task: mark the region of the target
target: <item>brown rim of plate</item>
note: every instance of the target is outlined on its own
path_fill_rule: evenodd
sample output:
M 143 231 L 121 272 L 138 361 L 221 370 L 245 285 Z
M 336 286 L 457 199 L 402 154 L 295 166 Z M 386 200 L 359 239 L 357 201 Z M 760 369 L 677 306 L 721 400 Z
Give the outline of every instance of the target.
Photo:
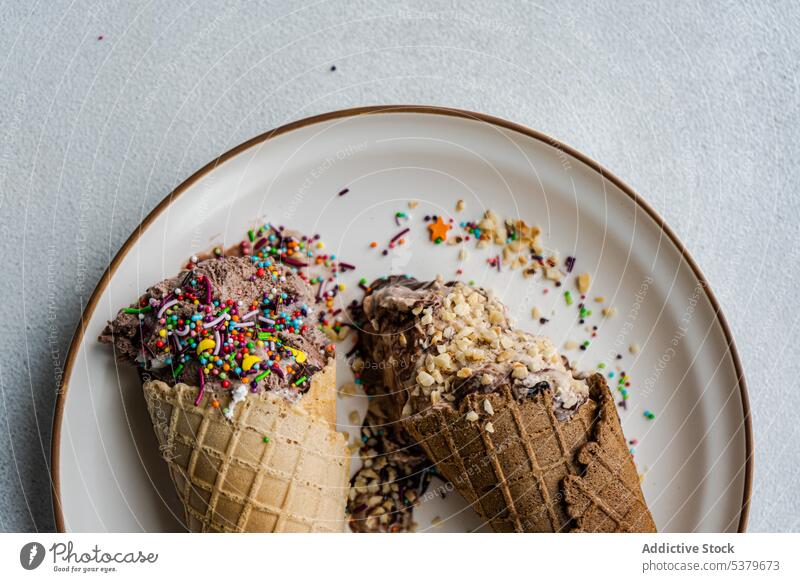
M 731 331 L 717 300 L 704 275 L 681 241 L 656 211 L 629 186 L 594 160 L 553 138 L 525 126 L 489 115 L 465 110 L 423 105 L 388 105 L 359 107 L 325 113 L 289 123 L 256 136 L 226 152 L 193 174 L 162 200 L 145 218 L 124 243 L 101 277 L 83 312 L 69 347 L 59 388 L 53 424 L 51 448 L 51 485 L 54 516 L 58 532 L 66 532 L 61 506 L 60 485 L 60 450 L 61 428 L 70 374 L 87 324 L 93 313 L 97 302 L 122 260 L 146 228 L 183 192 L 219 165 L 252 147 L 289 132 L 326 121 L 358 116 L 391 113 L 410 113 L 449 116 L 483 122 L 533 138 L 572 156 L 597 172 L 624 192 L 653 219 L 676 247 L 703 287 L 724 333 L 736 372 L 744 416 L 746 459 L 744 490 L 738 528 L 738 532 L 746 532 L 749 514 L 753 474 L 753 442 L 751 416 L 747 387 L 740 360 Z

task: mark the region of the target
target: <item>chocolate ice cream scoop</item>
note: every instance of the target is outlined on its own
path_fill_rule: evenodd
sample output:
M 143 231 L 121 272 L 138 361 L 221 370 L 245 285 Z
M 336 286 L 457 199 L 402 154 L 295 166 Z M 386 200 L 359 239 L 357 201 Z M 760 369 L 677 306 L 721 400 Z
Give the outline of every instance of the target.
M 325 320 L 317 305 L 332 298 L 312 294 L 307 266 L 322 262 L 309 247 L 315 240 L 266 225 L 250 231 L 247 239 L 227 254 L 217 247 L 209 259 L 193 258 L 182 272 L 151 287 L 135 304 L 121 310 L 100 336 L 100 341 L 113 345 L 117 359 L 136 365 L 140 373 L 143 394 L 159 446 L 184 511 L 185 525 L 192 532 L 340 532 L 344 528 L 349 474 L 349 454 L 345 436 L 335 429 L 336 373 L 332 347 L 321 330 Z M 315 269 L 315 283 L 334 282 L 336 265 L 328 279 Z
M 385 385 L 394 387 L 392 396 L 400 419 L 436 406 L 456 406 L 467 394 L 492 392 L 499 384 L 509 384 L 516 397 L 520 398 L 548 389 L 552 394 L 555 413 L 560 419 L 569 418 L 588 397 L 589 390 L 586 381 L 572 377 L 549 338 L 533 335 L 515 327 L 502 303 L 488 290 L 472 287 L 459 282 L 445 283 L 435 281 L 424 283 L 413 279 L 396 277 L 376 281 L 354 316 L 361 326 L 359 340 L 372 361 L 379 362 Z
M 246 392 L 245 384 L 252 391 L 278 391 L 291 400 L 296 400 L 310 386 L 309 379 L 322 368 L 332 355 L 333 347 L 316 325 L 317 315 L 311 288 L 295 269 L 282 264 L 279 260 L 261 256 L 225 256 L 190 263 L 188 269 L 151 287 L 137 302 L 121 311 L 100 336 L 100 341 L 113 344 L 117 358 L 136 365 L 142 373 L 172 385 L 179 382 L 200 387 L 199 400 L 205 390 L 231 389 L 235 385 L 241 400 Z

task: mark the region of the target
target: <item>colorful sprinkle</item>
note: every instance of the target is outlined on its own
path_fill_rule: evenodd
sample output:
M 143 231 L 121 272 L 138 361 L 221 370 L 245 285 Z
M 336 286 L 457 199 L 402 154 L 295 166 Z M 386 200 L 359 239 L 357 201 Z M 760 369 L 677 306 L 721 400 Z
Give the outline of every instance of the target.
M 452 226 L 444 222 L 441 217 L 438 217 L 434 223 L 428 225 L 428 229 L 430 230 L 430 240 L 438 244 L 446 240 L 448 231 L 452 228 Z

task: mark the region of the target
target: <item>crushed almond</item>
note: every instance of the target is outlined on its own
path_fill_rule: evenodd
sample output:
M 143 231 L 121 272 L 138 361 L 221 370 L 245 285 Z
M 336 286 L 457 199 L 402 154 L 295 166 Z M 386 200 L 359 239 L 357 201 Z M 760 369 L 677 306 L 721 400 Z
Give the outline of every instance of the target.
M 580 293 L 585 295 L 588 291 L 590 287 L 590 273 L 584 273 L 577 276 L 576 284 L 577 282 L 577 287 Z
M 549 267 L 545 267 L 545 277 L 549 280 L 555 281 L 559 281 L 562 279 L 562 275 L 561 271 L 557 268 L 548 266 Z
M 433 385 L 434 381 L 434 377 L 430 374 L 424 371 L 420 371 L 417 376 L 417 381 L 421 386 L 427 387 Z
M 515 364 L 512 369 L 512 377 L 516 379 L 525 379 L 528 375 L 528 368 L 524 365 L 519 365 Z

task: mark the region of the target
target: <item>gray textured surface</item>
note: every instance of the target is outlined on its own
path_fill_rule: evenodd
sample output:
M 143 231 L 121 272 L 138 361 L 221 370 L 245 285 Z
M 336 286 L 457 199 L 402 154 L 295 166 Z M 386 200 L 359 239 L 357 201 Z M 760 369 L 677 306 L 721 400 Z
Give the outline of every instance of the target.
M 354 2 L 285 3 L 281 2 L 171 2 L 5 2 L 0 10 L 0 201 L 3 253 L 8 259 L 0 280 L 5 316 L 0 332 L 0 431 L 0 530 L 51 530 L 48 460 L 56 374 L 83 305 L 111 257 L 145 214 L 182 179 L 220 153 L 265 129 L 315 113 L 363 104 L 424 102 L 487 112 L 535 127 L 572 145 L 605 164 L 647 198 L 676 230 L 706 273 L 733 327 L 750 385 L 757 453 L 751 531 L 800 530 L 800 449 L 797 445 L 798 377 L 796 288 L 799 282 L 800 142 L 797 80 L 800 9 L 788 1 L 757 9 L 745 2 L 628 3 Z

